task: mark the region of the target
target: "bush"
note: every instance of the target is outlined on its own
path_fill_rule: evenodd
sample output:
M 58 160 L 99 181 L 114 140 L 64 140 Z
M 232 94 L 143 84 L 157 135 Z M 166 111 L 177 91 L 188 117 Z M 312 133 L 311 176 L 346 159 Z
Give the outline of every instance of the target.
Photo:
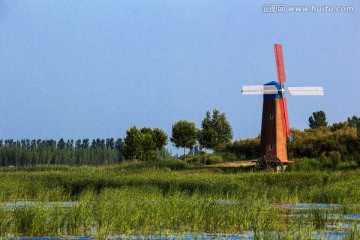
M 217 154 L 220 155 L 223 159 L 223 161 L 228 162 L 237 161 L 238 159 L 236 155 L 236 154 L 228 152 L 224 152 Z
M 299 159 L 296 159 L 295 162 L 296 163 L 290 164 L 288 169 L 292 171 L 294 170 L 297 171 L 316 171 L 321 170 L 323 166 L 322 162 L 318 159 L 312 158 L 303 158 Z
M 223 158 L 221 155 L 217 154 L 212 154 L 202 153 L 204 154 L 196 155 L 190 159 L 188 159 L 188 163 L 196 165 L 209 165 L 216 164 L 224 162 Z
M 186 163 L 182 160 L 178 159 L 173 159 L 175 160 L 163 160 L 153 161 L 143 162 L 132 164 L 127 165 L 125 168 L 130 170 L 141 169 L 151 168 L 162 169 L 167 168 L 173 170 L 181 170 L 189 168 L 188 164 Z
M 359 167 L 357 163 L 355 161 L 352 161 L 348 162 L 342 162 L 338 163 L 335 169 L 338 170 L 351 170 L 355 169 Z
M 224 162 L 223 158 L 222 157 L 222 156 L 215 154 L 210 154 L 212 155 L 208 155 L 208 157 L 206 159 L 206 165 L 216 164 Z
M 238 159 L 252 159 L 257 158 L 260 150 L 260 139 L 259 137 L 257 138 L 252 138 L 240 140 L 238 140 L 232 143 L 227 144 L 220 149 L 218 149 L 222 152 L 226 152 L 231 153 L 236 155 Z
M 296 158 L 295 163 L 289 165 L 288 170 L 291 171 L 310 171 L 329 170 L 351 170 L 356 169 L 360 166 L 359 165 L 356 161 L 348 161 L 336 162 L 336 164 L 334 167 L 334 159 L 323 157 L 322 157 L 318 159 L 316 158 L 305 158 L 297 159 Z
M 339 163 L 341 159 L 341 154 L 337 151 L 332 151 L 330 152 L 329 153 L 329 158 L 331 159 L 333 168 L 335 169 L 336 167 Z

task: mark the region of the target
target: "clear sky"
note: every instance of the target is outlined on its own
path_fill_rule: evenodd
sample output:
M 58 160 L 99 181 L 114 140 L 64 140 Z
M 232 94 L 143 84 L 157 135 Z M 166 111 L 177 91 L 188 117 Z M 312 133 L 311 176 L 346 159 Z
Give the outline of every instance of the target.
M 225 113 L 233 128 L 235 140 L 259 135 L 261 123 L 262 96 L 241 96 L 241 85 L 259 85 L 276 79 L 273 43 L 282 43 L 287 77 L 286 86 L 324 86 L 325 97 L 308 96 L 302 97 L 287 96 L 291 127 L 303 129 L 308 127 L 308 119 L 313 111 L 324 110 L 329 123 L 344 121 L 350 116 L 360 116 L 360 1 L 282 0 L 277 1 L 199 0 L 1 0 L 0 8 L 0 139 L 39 138 L 43 139 L 124 137 L 126 129 L 133 125 L 163 128 L 170 136 L 172 123 L 181 119 L 193 120 L 199 128 L 206 111 L 216 108 Z M 290 13 L 290 6 L 353 6 L 355 11 L 346 13 L 314 12 Z M 285 5 L 285 12 L 269 13 L 269 3 Z

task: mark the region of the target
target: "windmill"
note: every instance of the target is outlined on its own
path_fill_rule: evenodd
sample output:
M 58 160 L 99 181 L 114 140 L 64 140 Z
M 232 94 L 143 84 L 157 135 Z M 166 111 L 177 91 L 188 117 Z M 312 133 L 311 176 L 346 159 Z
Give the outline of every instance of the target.
M 263 170 L 269 169 L 279 171 L 283 171 L 291 161 L 288 160 L 286 142 L 289 137 L 291 141 L 290 129 L 285 92 L 288 92 L 292 95 L 298 96 L 303 95 L 324 95 L 323 88 L 321 87 L 288 87 L 286 90 L 283 85 L 286 81 L 284 62 L 282 48 L 282 44 L 275 44 L 274 47 L 278 82 L 274 81 L 267 83 L 263 85 L 245 86 L 242 87 L 242 93 L 245 95 L 250 95 L 263 94 L 263 105 L 262 122 L 260 142 L 260 156 L 256 164 L 256 168 Z

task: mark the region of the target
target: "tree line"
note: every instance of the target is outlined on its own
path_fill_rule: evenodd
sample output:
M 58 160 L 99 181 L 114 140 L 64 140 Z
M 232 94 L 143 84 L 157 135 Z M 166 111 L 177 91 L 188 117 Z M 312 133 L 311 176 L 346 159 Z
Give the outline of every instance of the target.
M 112 138 L 102 139 L 98 138 L 91 141 L 88 139 L 79 139 L 75 141 L 71 139 L 64 140 L 62 137 L 59 141 L 52 139 L 48 140 L 34 139 L 32 140 L 28 139 L 16 140 L 10 139 L 4 140 L 0 140 L 0 166 L 30 166 L 42 164 L 49 164 L 80 165 L 98 165 L 111 164 L 123 161 L 122 149 L 124 144 L 123 140 L 120 138 L 116 139 Z
M 231 124 L 227 121 L 225 113 L 221 113 L 217 108 L 211 112 L 207 111 L 201 125 L 201 129 L 197 128 L 194 122 L 183 120 L 179 120 L 172 125 L 172 132 L 170 138 L 162 129 L 145 127 L 139 129 L 135 126 L 130 127 L 126 132 L 124 140 L 120 138 L 94 139 L 79 139 L 75 141 L 71 139 L 49 140 L 33 139 L 11 140 L 13 139 L 0 140 L 0 166 L 29 166 L 43 164 L 86 165 L 101 165 L 112 164 L 127 160 L 137 160 L 144 161 L 173 158 L 171 151 L 167 150 L 165 147 L 169 139 L 175 147 L 184 149 L 184 156 L 186 161 L 186 148 L 192 156 L 201 154 L 203 149 L 211 149 L 216 154 L 220 154 L 232 160 L 255 159 L 259 157 L 260 143 L 260 136 L 254 138 L 232 141 L 233 135 Z M 335 123 L 329 126 L 326 120 L 326 114 L 322 111 L 317 111 L 309 119 L 309 128 L 302 131 L 295 129 L 290 129 L 295 141 L 288 142 L 288 154 L 290 159 L 307 157 L 312 158 L 330 158 L 335 161 L 360 160 L 360 118 L 354 116 L 343 122 Z

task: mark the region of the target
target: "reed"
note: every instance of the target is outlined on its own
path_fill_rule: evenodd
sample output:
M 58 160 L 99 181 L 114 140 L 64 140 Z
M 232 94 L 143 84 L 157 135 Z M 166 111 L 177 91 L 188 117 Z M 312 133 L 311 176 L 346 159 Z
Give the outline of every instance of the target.
M 184 169 L 175 171 L 165 167 L 138 168 L 126 166 L 101 167 L 43 168 L 28 170 L 12 170 L 0 172 L 0 237 L 35 236 L 60 236 L 64 237 L 79 236 L 91 236 L 100 239 L 117 236 L 155 236 L 190 233 L 196 234 L 207 233 L 220 234 L 231 233 L 235 234 L 250 231 L 260 238 L 271 238 L 278 235 L 283 239 L 306 238 L 315 231 L 326 229 L 328 223 L 341 225 L 349 222 L 343 219 L 330 219 L 323 210 L 313 210 L 299 211 L 280 208 L 283 203 L 316 202 L 345 204 L 343 208 L 334 210 L 337 214 L 359 213 L 360 187 L 359 171 L 333 172 L 291 172 L 279 174 L 273 173 L 218 173 Z M 358 223 L 355 219 L 352 223 L 355 227 L 348 229 L 348 236 L 358 236 L 360 231 L 356 227 Z M 4 203 L 22 203 L 22 201 L 32 201 L 21 205 L 10 207 Z M 304 217 L 290 217 L 294 214 L 302 214 Z M 63 203 L 64 201 L 74 201 L 70 204 Z

